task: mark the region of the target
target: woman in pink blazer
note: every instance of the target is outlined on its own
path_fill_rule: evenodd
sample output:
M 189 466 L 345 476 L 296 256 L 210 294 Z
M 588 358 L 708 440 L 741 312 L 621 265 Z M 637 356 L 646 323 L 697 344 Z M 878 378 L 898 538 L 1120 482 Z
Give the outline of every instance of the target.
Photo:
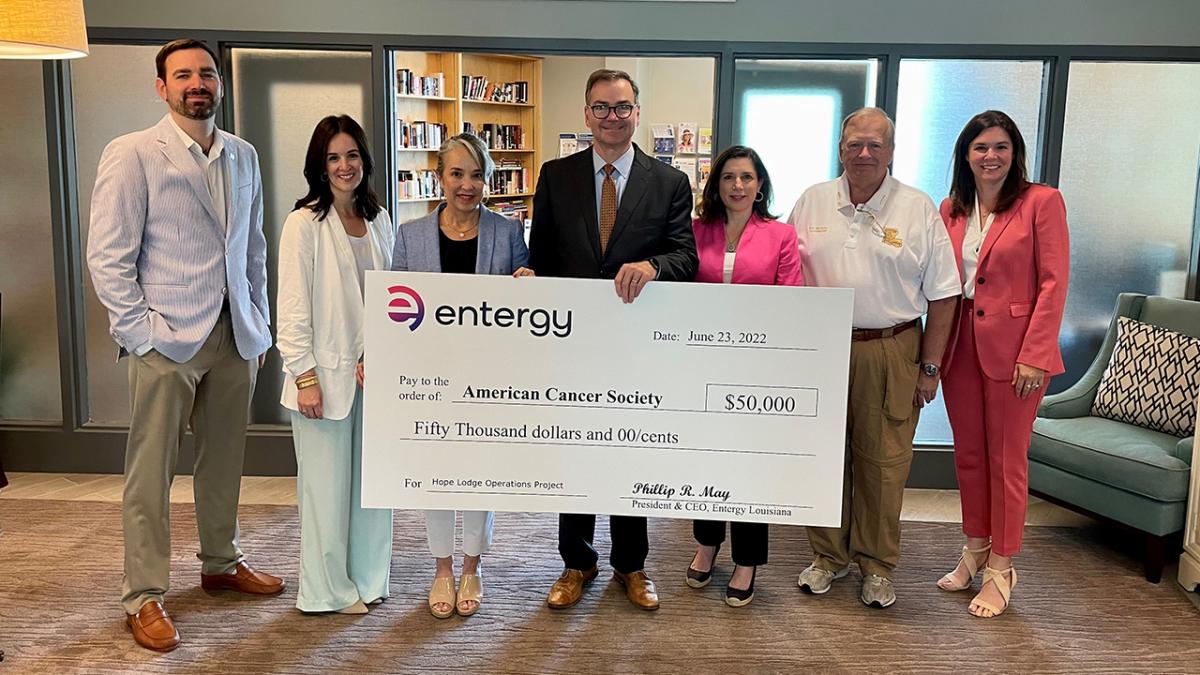
M 982 587 L 969 606 L 970 614 L 987 619 L 1005 611 L 1018 578 L 1011 558 L 1020 551 L 1027 505 L 1029 444 L 1033 422 L 1050 377 L 1065 372 L 1057 341 L 1068 289 L 1069 245 L 1064 201 L 1057 189 L 1027 181 L 1025 143 L 1013 120 L 1002 111 L 986 111 L 971 119 L 956 140 L 951 195 L 940 205 L 963 279 L 963 304 L 942 365 L 946 406 L 954 438 L 956 470 L 960 493 L 966 542 L 957 567 L 937 582 L 944 591 L 967 590 L 981 564 L 985 564 Z
M 792 227 L 775 219 L 768 210 L 772 192 L 770 179 L 760 157 L 752 148 L 734 145 L 719 155 L 705 184 L 693 226 L 699 258 L 696 282 L 803 286 L 796 231 Z M 753 597 L 756 567 L 767 562 L 768 542 L 768 525 L 764 523 L 733 522 L 730 527 L 735 568 L 725 591 L 725 601 L 729 606 L 739 607 L 750 603 Z M 695 589 L 707 586 L 711 580 L 717 554 L 725 538 L 725 522 L 696 520 L 693 525 L 694 535 L 699 545 L 687 572 L 687 584 Z

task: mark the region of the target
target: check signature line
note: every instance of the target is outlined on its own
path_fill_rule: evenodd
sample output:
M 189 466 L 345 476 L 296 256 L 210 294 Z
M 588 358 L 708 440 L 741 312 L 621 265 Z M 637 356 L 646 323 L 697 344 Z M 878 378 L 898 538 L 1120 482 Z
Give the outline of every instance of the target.
M 736 415 L 772 416 L 812 418 L 817 417 L 817 414 L 780 413 L 691 409 L 651 408 L 634 406 L 614 406 L 550 403 L 543 403 L 523 401 L 510 402 L 489 400 L 476 401 L 472 400 L 454 400 L 449 403 L 458 404 L 542 407 L 614 410 L 629 410 L 659 412 L 698 413 Z
M 701 503 L 756 506 L 803 509 L 813 509 L 814 507 L 810 505 L 780 504 L 731 501 L 724 501 L 717 499 L 703 499 L 680 497 L 673 497 L 671 498 L 648 495 L 639 495 L 635 496 L 621 496 L 620 499 L 628 500 L 659 501 L 664 501 L 686 503 Z
M 740 349 L 771 350 L 814 352 L 819 351 L 819 348 L 766 346 L 760 345 L 741 345 L 687 342 L 684 346 L 695 347 L 729 348 Z
M 584 494 L 559 494 L 528 492 L 479 491 L 469 490 L 427 490 L 428 493 L 455 494 L 494 495 L 521 496 L 556 497 L 585 498 L 590 495 Z
M 451 439 L 431 438 L 414 438 L 408 437 L 391 439 L 395 441 L 428 442 L 450 442 L 508 444 L 611 448 L 631 448 L 655 450 L 723 453 L 736 454 L 752 454 L 774 456 L 816 458 L 816 453 L 798 453 L 750 450 L 711 448 L 672 447 L 641 445 L 620 445 L 596 443 L 541 442 L 522 440 L 513 441 L 470 438 L 455 438 Z

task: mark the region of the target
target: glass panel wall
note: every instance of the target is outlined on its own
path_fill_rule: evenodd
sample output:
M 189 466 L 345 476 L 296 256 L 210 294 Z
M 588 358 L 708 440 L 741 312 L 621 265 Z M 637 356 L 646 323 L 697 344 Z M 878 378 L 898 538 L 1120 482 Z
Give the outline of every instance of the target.
M 899 180 L 922 189 L 938 204 L 949 193 L 953 146 L 961 129 L 972 116 L 986 110 L 1001 110 L 1014 119 L 1027 145 L 1027 170 L 1032 180 L 1040 179 L 1041 139 L 1041 114 L 1043 108 L 1047 65 L 1041 61 L 960 60 L 927 60 L 905 59 L 901 61 L 898 93 L 896 149 L 892 172 Z
M 857 108 L 876 105 L 877 60 L 790 60 L 738 59 L 735 65 L 734 142 L 751 146 L 760 154 L 774 184 L 773 212 L 785 218 L 803 191 L 811 185 L 837 177 L 841 173 L 838 156 L 841 119 Z
M 155 91 L 156 74 L 154 60 L 159 46 L 107 45 L 92 45 L 89 57 L 70 62 L 74 101 L 77 184 L 78 188 L 80 228 L 83 251 L 87 250 L 92 194 L 101 153 L 108 143 L 119 136 L 153 126 L 168 112 L 166 106 Z M 83 259 L 85 335 L 90 423 L 104 425 L 126 425 L 129 420 L 129 400 L 126 362 L 117 360 L 118 348 L 109 333 L 109 316 L 97 297 Z
M 1196 214 L 1197 170 L 1200 159 L 1200 129 L 1195 112 L 1200 109 L 1200 63 L 1125 63 L 1073 62 L 1070 67 L 1060 177 L 1071 233 L 1071 276 L 1067 307 L 1061 339 L 1067 371 L 1054 390 L 1077 379 L 1091 362 L 1104 336 L 1118 293 L 1133 292 L 1181 297 L 1185 294 Z
M 0 421 L 62 422 L 62 413 L 50 200 L 42 64 L 28 61 L 0 61 L 0 81 L 4 82 L 5 95 L 0 97 L 0 144 L 6 161 L 0 162 L 0 289 Z
M 988 109 L 1002 110 L 1014 119 L 1027 144 L 1027 170 L 1033 181 L 1039 179 L 1041 150 L 1041 113 L 1044 103 L 1046 64 L 1042 61 L 955 60 L 929 60 L 903 59 L 900 64 L 896 140 L 893 173 L 899 180 L 923 190 L 938 204 L 949 193 L 954 144 L 963 126 L 974 115 Z M 940 392 L 938 397 L 922 411 L 916 435 L 917 444 L 950 444 L 953 440 Z
M 268 255 L 268 285 L 274 331 L 276 310 L 278 242 L 282 227 L 296 200 L 308 191 L 302 172 L 306 150 L 316 123 L 329 114 L 348 114 L 370 134 L 373 123 L 372 113 L 371 54 L 366 52 L 268 49 L 232 49 L 232 82 L 226 84 L 235 101 L 235 133 L 255 146 L 259 155 L 264 195 L 264 230 L 266 234 Z M 273 347 L 258 377 L 251 413 L 251 422 L 258 424 L 289 424 L 286 412 L 279 404 L 282 381 L 281 361 Z M 376 189 L 381 188 L 386 161 L 373 155 L 376 165 Z M 374 150 L 385 147 L 381 140 L 370 139 Z

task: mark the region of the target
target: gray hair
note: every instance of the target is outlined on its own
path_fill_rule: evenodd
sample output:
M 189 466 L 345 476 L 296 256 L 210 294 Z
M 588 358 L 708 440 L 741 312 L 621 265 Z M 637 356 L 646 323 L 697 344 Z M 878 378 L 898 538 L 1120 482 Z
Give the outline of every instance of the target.
M 883 109 L 875 107 L 863 107 L 852 112 L 845 117 L 841 125 L 841 135 L 839 141 L 839 145 L 845 141 L 846 129 L 850 122 L 860 117 L 875 116 L 882 117 L 887 123 L 888 130 L 887 139 L 888 142 L 893 148 L 895 144 L 895 123 Z
M 462 133 L 451 137 L 443 142 L 437 152 L 437 165 L 436 170 L 439 178 L 443 175 L 445 168 L 445 157 L 452 148 L 461 147 L 472 157 L 483 171 L 485 183 L 489 182 L 495 168 L 495 164 L 490 156 L 486 144 L 476 135 L 469 133 Z

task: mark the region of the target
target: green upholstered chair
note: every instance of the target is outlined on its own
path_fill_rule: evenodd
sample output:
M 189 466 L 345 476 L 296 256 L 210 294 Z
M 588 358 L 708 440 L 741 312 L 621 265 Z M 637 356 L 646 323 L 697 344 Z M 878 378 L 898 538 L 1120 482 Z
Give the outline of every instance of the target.
M 1186 518 L 1193 440 L 1090 415 L 1099 384 L 1116 343 L 1117 316 L 1124 316 L 1191 336 L 1200 336 L 1200 302 L 1127 293 L 1118 296 L 1115 312 L 1098 355 L 1081 379 L 1066 391 L 1046 397 L 1035 420 L 1029 452 L 1029 490 L 1032 495 L 1103 520 L 1116 522 L 1145 533 L 1145 578 L 1155 584 L 1160 580 L 1170 541 L 1176 548 Z

